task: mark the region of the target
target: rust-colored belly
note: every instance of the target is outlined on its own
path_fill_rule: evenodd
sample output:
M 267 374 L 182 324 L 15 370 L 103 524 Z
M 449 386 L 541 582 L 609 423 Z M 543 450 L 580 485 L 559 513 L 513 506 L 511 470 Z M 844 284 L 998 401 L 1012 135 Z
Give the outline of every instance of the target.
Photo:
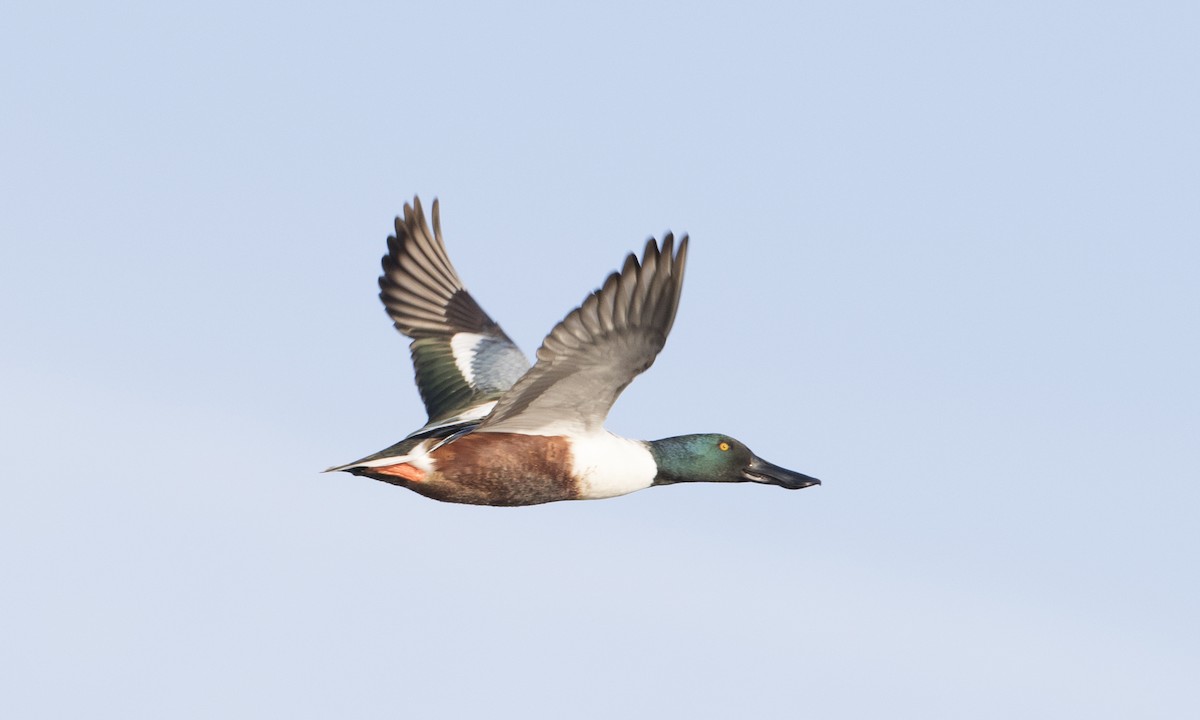
M 436 449 L 430 456 L 434 463 L 434 471 L 426 473 L 411 465 L 403 464 L 374 469 L 369 474 L 378 479 L 403 486 L 428 497 L 447 502 L 500 506 L 530 505 L 579 498 L 579 484 L 572 475 L 572 455 L 566 438 L 505 433 L 472 433 Z

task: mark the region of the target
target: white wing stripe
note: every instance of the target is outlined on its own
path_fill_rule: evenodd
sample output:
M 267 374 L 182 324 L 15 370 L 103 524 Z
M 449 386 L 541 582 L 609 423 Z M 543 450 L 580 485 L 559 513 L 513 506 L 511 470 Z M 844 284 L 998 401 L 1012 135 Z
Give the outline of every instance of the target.
M 450 343 L 456 365 L 466 382 L 470 385 L 475 386 L 475 375 L 473 366 L 479 344 L 484 340 L 483 336 L 473 333 L 457 333 L 451 338 Z

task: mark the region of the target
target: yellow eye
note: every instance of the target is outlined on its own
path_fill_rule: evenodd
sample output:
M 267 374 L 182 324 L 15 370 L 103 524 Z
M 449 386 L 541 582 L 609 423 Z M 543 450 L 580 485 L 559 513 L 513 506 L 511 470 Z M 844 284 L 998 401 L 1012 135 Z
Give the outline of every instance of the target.
M 721 441 L 718 446 L 721 451 L 727 451 L 731 448 L 729 442 Z

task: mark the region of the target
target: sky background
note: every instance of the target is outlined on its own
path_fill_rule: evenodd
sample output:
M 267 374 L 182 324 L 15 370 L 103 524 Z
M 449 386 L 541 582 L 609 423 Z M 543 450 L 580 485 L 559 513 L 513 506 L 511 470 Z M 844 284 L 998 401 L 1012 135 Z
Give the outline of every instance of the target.
M 590 8 L 553 4 L 15 3 L 0 9 L 0 328 L 0 715 L 13 718 L 652 717 L 1175 718 L 1200 716 L 1200 282 L 1200 6 L 1190 2 L 610 3 Z M 440 199 L 448 251 L 472 294 L 530 355 L 548 330 L 651 234 L 690 232 L 693 241 L 681 309 L 664 353 L 615 405 L 608 427 L 636 439 L 720 430 L 770 460 L 825 480 L 803 493 L 750 485 L 662 487 L 612 500 L 509 509 L 444 505 L 382 483 L 319 471 L 387 446 L 424 422 L 406 350 L 376 299 L 378 266 L 394 216 L 413 195 Z

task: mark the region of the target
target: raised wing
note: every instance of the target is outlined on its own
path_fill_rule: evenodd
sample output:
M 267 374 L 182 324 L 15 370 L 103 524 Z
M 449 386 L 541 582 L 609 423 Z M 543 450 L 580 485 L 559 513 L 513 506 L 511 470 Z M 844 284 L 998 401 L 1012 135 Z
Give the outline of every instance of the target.
M 599 430 L 616 398 L 637 375 L 648 369 L 664 345 L 675 316 L 681 291 L 687 250 L 687 236 L 682 237 L 677 254 L 673 254 L 673 235 L 665 236 L 661 252 L 653 239 L 648 241 L 640 264 L 633 253 L 628 256 L 621 271 L 610 275 L 601 288 L 593 293 L 552 330 L 538 351 L 536 364 L 504 395 L 476 431 L 483 432 L 514 432 L 532 434 L 590 433 Z
M 388 254 L 382 258 L 383 275 L 379 278 L 381 299 L 397 330 L 413 339 L 410 348 L 416 375 L 416 382 L 429 417 L 428 427 L 484 417 L 493 405 L 530 367 L 525 356 L 464 288 L 445 251 L 441 232 L 438 200 L 432 204 L 433 232 L 429 230 L 419 198 L 415 197 L 411 205 L 405 204 L 403 217 L 395 218 L 396 234 L 388 238 Z

